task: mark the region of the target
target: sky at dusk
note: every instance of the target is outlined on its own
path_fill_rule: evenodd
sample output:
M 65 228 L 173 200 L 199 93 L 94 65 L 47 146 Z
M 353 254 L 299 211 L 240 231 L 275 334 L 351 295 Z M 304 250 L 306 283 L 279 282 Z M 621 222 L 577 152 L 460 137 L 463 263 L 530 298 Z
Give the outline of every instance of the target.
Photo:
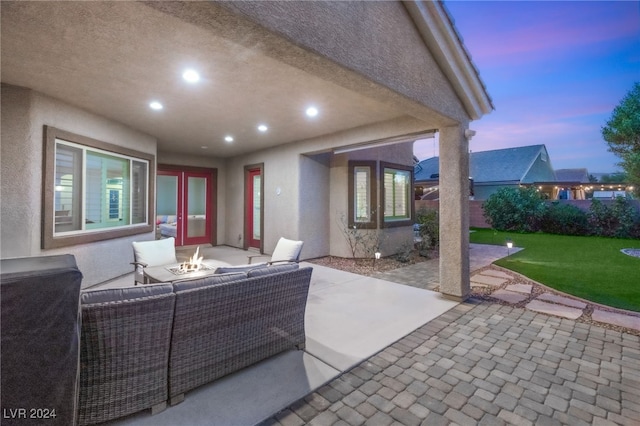
M 445 3 L 493 101 L 496 110 L 469 125 L 477 133 L 469 143 L 472 152 L 545 143 L 554 169 L 586 167 L 590 173 L 608 173 L 619 170 L 617 157 L 608 152 L 606 143 L 601 137 L 601 128 L 611 116 L 612 111 L 640 78 L 640 1 L 474 1 L 450 0 Z M 414 153 L 420 160 L 437 155 L 437 143 L 428 140 L 415 143 Z

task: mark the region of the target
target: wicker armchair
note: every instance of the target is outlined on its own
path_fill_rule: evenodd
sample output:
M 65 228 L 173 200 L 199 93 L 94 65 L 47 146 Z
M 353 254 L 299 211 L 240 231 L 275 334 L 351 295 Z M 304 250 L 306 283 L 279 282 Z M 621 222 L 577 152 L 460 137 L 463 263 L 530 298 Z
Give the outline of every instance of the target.
M 183 401 L 185 392 L 286 350 L 295 348 L 303 349 L 305 341 L 304 318 L 312 268 L 298 268 L 298 264 L 290 264 L 257 268 L 246 273 L 249 278 L 238 280 L 233 276 L 223 279 L 232 281 L 210 285 L 221 278 L 211 277 L 189 285 L 185 284 L 175 284 L 176 304 L 169 369 L 169 397 L 172 405 Z
M 167 377 L 170 340 L 175 300 L 170 284 L 118 289 L 89 291 L 82 294 L 82 323 L 80 357 L 79 411 L 78 424 L 83 425 L 103 422 L 134 413 L 152 407 L 152 413 L 162 411 L 166 406 L 168 392 Z

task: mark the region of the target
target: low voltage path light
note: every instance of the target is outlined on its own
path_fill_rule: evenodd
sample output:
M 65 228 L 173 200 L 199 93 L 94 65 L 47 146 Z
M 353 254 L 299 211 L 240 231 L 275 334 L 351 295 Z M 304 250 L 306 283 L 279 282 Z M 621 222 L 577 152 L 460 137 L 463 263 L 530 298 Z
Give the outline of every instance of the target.
M 380 259 L 381 255 L 381 253 L 377 251 L 377 252 L 374 253 L 374 266 L 376 262 L 376 261 Z
M 508 257 L 510 254 L 510 250 L 513 246 L 513 243 L 511 239 L 506 239 L 506 244 L 508 251 Z

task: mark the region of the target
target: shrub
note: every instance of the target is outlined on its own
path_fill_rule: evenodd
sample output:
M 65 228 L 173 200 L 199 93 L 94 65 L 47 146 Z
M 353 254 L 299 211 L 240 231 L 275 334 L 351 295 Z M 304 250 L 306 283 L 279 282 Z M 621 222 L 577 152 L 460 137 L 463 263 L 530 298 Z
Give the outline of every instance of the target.
M 594 198 L 592 201 L 589 209 L 588 220 L 593 235 L 602 236 L 611 236 L 616 225 L 615 220 L 608 207 L 599 200 Z
M 379 230 L 365 229 L 355 226 L 350 227 L 345 214 L 343 213 L 338 219 L 341 231 L 350 249 L 353 259 L 362 258 L 373 259 L 375 252 L 379 251 L 381 247 L 386 239 L 386 234 L 384 234 Z
M 611 207 L 609 207 L 597 199 L 592 200 L 588 216 L 588 221 L 594 235 L 611 237 L 626 238 L 634 238 L 638 230 L 640 219 L 637 213 L 627 199 L 622 197 L 617 197 Z
M 616 218 L 618 225 L 614 232 L 614 236 L 620 238 L 627 238 L 631 237 L 631 233 L 639 219 L 637 213 L 626 198 L 617 196 L 611 208 L 612 215 Z
M 422 206 L 416 213 L 416 221 L 419 225 L 418 233 L 422 240 L 418 245 L 418 249 L 423 256 L 428 250 L 439 248 L 439 217 L 437 209 L 430 209 Z
M 575 206 L 568 204 L 561 204 L 557 202 L 553 202 L 546 210 L 541 223 L 541 230 L 546 233 L 572 235 L 587 235 L 589 232 L 589 226 L 587 213 Z
M 407 263 L 411 261 L 413 249 L 413 244 L 411 243 L 402 243 L 398 249 L 398 251 L 395 255 L 395 259 L 402 263 Z
M 488 198 L 483 204 L 484 215 L 489 224 L 495 229 L 505 231 L 530 232 L 534 232 L 539 230 L 540 223 L 544 215 L 546 208 L 545 204 L 542 198 L 535 188 L 502 188 Z

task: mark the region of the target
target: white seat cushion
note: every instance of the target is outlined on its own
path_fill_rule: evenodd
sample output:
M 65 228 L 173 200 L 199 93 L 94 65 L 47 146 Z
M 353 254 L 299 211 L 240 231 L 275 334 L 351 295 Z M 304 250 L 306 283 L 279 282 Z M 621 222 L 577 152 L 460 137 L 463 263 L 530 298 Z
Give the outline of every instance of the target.
M 135 261 L 145 263 L 149 266 L 158 266 L 178 263 L 175 250 L 175 238 L 174 237 L 152 241 L 136 242 L 132 242 Z
M 303 245 L 303 241 L 299 241 L 289 240 L 281 237 L 276 246 L 272 255 L 271 260 L 272 262 L 287 261 L 298 261 L 300 253 Z

